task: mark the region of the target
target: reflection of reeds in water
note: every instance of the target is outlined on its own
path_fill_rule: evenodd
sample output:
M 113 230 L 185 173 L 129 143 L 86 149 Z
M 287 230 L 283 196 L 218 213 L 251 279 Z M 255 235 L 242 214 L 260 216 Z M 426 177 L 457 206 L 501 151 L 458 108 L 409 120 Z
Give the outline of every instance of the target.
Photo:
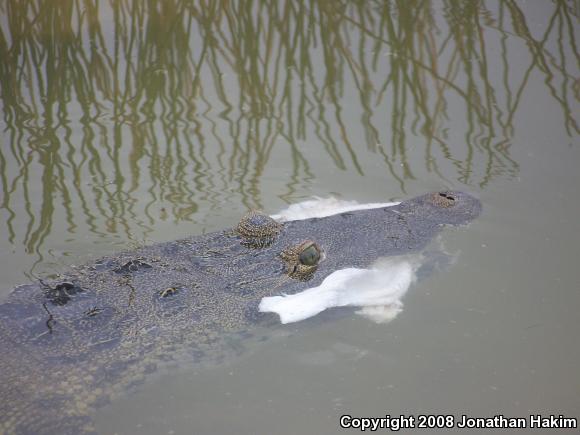
M 578 100 L 578 78 L 571 74 L 580 64 L 574 30 L 578 15 L 566 1 L 555 1 L 544 34 L 539 38 L 529 31 L 524 12 L 515 1 L 481 2 L 444 1 L 440 11 L 422 1 L 393 2 L 177 2 L 111 1 L 107 4 L 93 0 L 27 1 L 1 0 L 0 83 L 5 145 L 0 149 L 1 202 L 10 243 L 16 238 L 13 220 L 27 218 L 26 247 L 36 251 L 54 224 L 74 233 L 82 222 L 92 233 L 129 232 L 131 219 L 145 231 L 156 220 L 157 204 L 168 203 L 175 219 L 191 219 L 199 201 L 224 202 L 237 190 L 248 207 L 260 207 L 260 187 L 272 161 L 272 151 L 289 153 L 287 197 L 314 177 L 307 153 L 318 146 L 337 168 L 365 172 L 360 156 L 367 152 L 380 154 L 388 171 L 402 188 L 419 168 L 417 160 L 408 158 L 407 134 L 424 136 L 424 167 L 444 178 L 483 186 L 498 174 L 516 174 L 519 168 L 509 152 L 514 120 L 531 72 L 542 74 L 549 93 L 562 109 L 563 124 L 570 137 L 579 131 L 571 106 Z M 461 148 L 448 135 L 451 104 L 466 108 Z M 529 64 L 524 71 L 513 71 L 507 37 L 522 41 L 517 50 L 527 49 Z M 501 60 L 490 58 L 490 48 L 499 49 Z M 136 204 L 146 188 L 147 205 Z M 55 222 L 55 208 L 66 218 Z

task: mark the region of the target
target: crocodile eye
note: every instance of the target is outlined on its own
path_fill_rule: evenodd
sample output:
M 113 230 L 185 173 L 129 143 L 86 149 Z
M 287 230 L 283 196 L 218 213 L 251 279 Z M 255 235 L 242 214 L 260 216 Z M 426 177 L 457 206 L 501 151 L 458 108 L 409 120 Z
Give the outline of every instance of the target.
M 302 243 L 287 247 L 279 255 L 286 265 L 286 273 L 292 278 L 302 281 L 306 281 L 312 278 L 317 269 L 320 262 L 324 257 L 324 250 L 317 244 L 311 240 L 307 240 Z
M 275 241 L 283 226 L 270 217 L 261 212 L 253 210 L 247 213 L 241 220 L 235 230 L 235 231 L 242 239 L 241 243 L 245 246 L 251 248 L 262 248 L 267 247 Z
M 299 256 L 299 260 L 301 264 L 308 266 L 314 266 L 319 262 L 320 258 L 320 253 L 315 244 L 313 243 L 308 246 L 304 249 L 302 251 Z

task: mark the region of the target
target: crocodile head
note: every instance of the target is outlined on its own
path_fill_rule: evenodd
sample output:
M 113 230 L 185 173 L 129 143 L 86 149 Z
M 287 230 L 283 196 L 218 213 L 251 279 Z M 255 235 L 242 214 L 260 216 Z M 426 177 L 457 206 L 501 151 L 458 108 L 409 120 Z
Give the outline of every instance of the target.
M 319 271 L 327 268 L 327 273 L 346 267 L 365 267 L 381 257 L 405 254 L 418 251 L 427 245 L 435 234 L 446 225 L 464 225 L 476 218 L 481 213 L 481 204 L 478 199 L 466 193 L 453 191 L 444 191 L 426 194 L 391 206 L 349 211 L 330 216 L 285 222 L 280 228 L 276 228 L 275 242 L 271 244 L 271 250 L 279 253 L 278 257 L 287 263 L 288 274 L 293 277 L 315 277 L 313 268 L 320 264 Z M 296 266 L 304 268 L 308 273 L 296 273 Z M 300 260 L 302 254 L 302 260 L 308 259 L 309 265 Z
M 445 191 L 427 194 L 393 206 L 354 211 L 326 217 L 286 223 L 279 233 L 280 240 L 291 244 L 278 256 L 286 263 L 286 273 L 293 280 L 307 281 L 300 284 L 288 283 L 278 292 L 262 299 L 259 306 L 261 312 L 277 313 L 282 323 L 303 320 L 331 307 L 344 306 L 355 306 L 371 308 L 375 314 L 380 307 L 381 319 L 392 319 L 402 306 L 400 300 L 415 278 L 415 273 L 421 262 L 419 253 L 445 225 L 460 225 L 468 223 L 480 214 L 481 206 L 480 201 L 470 195 L 460 192 Z M 274 244 L 273 249 L 280 249 L 279 244 Z M 308 238 L 301 241 L 300 235 Z

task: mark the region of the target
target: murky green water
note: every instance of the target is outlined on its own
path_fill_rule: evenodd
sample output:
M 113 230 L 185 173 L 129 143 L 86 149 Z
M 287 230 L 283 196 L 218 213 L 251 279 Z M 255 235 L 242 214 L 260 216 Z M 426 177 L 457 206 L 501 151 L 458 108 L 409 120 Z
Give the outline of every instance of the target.
M 176 374 L 166 374 L 96 414 L 97 427 L 102 434 L 255 434 L 338 433 L 340 415 L 371 416 L 433 413 L 523 417 L 538 413 L 580 418 L 579 279 L 580 214 L 580 103 L 579 5 L 578 1 L 398 2 L 268 2 L 0 1 L 0 96 L 2 143 L 0 150 L 0 297 L 6 296 L 14 285 L 137 244 L 168 240 L 234 225 L 245 210 L 256 207 L 272 212 L 313 195 L 333 195 L 362 202 L 400 199 L 443 188 L 466 190 L 481 197 L 485 214 L 467 229 L 444 234 L 446 250 L 460 253 L 455 265 L 412 288 L 405 300 L 405 311 L 391 324 L 378 325 L 354 316 L 287 327 L 275 338 L 215 367 L 185 367 Z

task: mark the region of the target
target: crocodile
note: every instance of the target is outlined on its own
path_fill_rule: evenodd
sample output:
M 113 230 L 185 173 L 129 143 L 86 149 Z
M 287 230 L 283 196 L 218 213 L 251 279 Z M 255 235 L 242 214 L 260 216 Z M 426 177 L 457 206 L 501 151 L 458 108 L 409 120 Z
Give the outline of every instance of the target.
M 481 213 L 481 201 L 466 193 L 446 191 L 427 194 L 387 207 L 347 212 L 321 218 L 279 222 L 260 212 L 249 212 L 234 228 L 145 247 L 105 257 L 89 264 L 75 267 L 59 276 L 16 287 L 0 305 L 0 434 L 75 434 L 96 433 L 90 415 L 94 410 L 135 387 L 160 368 L 185 359 L 196 361 L 221 355 L 215 350 L 225 346 L 224 337 L 243 333 L 260 324 L 274 324 L 275 314 L 260 312 L 260 300 L 281 294 L 293 295 L 318 285 L 331 274 L 348 267 L 365 268 L 378 258 L 420 252 L 445 225 L 466 225 Z

